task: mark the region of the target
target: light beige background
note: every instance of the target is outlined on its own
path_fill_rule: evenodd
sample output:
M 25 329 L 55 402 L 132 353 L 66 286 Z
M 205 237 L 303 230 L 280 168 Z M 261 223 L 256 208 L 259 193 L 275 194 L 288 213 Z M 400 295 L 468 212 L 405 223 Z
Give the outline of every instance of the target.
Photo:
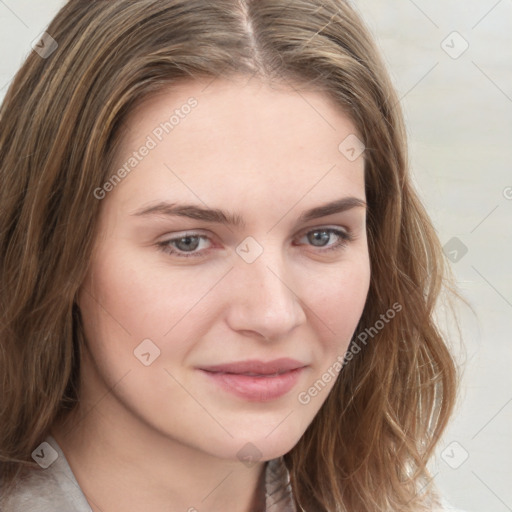
M 460 312 L 466 355 L 458 350 L 458 359 L 465 362 L 465 373 L 457 412 L 432 464 L 435 481 L 451 504 L 470 512 L 512 512 L 512 271 L 512 0 L 393 0 L 358 0 L 353 2 L 375 35 L 390 69 L 405 111 L 410 141 L 410 159 L 415 181 L 450 258 L 459 286 L 476 311 L 476 317 L 465 307 Z M 59 0 L 0 0 L 0 100 L 4 94 L 14 74 L 31 48 L 31 43 L 40 34 L 63 3 Z

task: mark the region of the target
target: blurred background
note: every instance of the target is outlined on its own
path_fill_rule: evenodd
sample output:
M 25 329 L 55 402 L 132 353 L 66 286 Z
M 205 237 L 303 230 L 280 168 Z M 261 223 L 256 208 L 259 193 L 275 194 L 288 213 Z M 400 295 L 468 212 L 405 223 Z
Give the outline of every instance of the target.
M 461 305 L 458 312 L 463 344 L 459 343 L 455 325 L 440 306 L 439 319 L 452 344 L 463 372 L 462 383 L 457 410 L 430 466 L 434 482 L 452 505 L 469 512 L 505 512 L 512 510 L 512 199 L 512 0 L 397 0 L 385 2 L 377 0 L 352 0 L 353 4 L 363 17 L 376 38 L 401 99 L 409 134 L 411 168 L 417 188 L 431 216 L 461 291 L 473 309 Z M 65 2 L 61 0 L 0 0 L 0 102 L 19 67 L 52 18 Z

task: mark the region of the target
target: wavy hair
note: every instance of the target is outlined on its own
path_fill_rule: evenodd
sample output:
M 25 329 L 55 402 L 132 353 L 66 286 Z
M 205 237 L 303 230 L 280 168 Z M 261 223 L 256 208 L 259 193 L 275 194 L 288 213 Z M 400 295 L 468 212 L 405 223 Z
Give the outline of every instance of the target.
M 0 111 L 0 475 L 6 488 L 34 466 L 30 453 L 46 437 L 53 423 L 77 406 L 79 396 L 80 346 L 85 342 L 80 314 L 74 301 L 88 268 L 101 204 L 92 192 L 108 180 L 125 117 L 145 98 L 189 79 L 252 75 L 269 82 L 314 88 L 333 99 L 355 124 L 365 143 L 365 184 L 368 207 L 367 230 L 371 269 L 370 289 L 354 340 L 396 302 L 402 306 L 400 313 L 371 339 L 344 367 L 326 401 L 296 446 L 284 456 L 298 510 L 310 512 L 376 511 L 411 512 L 435 502 L 435 491 L 418 492 L 428 479 L 427 463 L 452 411 L 457 388 L 454 361 L 433 316 L 441 289 L 451 283 L 436 232 L 412 185 L 408 165 L 406 137 L 400 103 L 368 29 L 350 3 L 342 0 L 69 0 L 46 29 L 59 46 L 51 55 L 30 54 L 11 83 Z

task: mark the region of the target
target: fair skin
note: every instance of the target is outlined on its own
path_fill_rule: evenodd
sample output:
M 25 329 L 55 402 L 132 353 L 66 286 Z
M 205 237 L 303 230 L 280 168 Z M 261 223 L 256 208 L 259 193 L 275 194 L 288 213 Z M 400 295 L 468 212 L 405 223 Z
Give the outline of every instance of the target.
M 341 141 L 357 131 L 349 119 L 323 93 L 267 85 L 257 80 L 217 79 L 207 87 L 201 80 L 182 84 L 144 102 L 129 117 L 112 173 L 124 164 L 154 130 L 193 95 L 199 103 L 103 200 L 98 235 L 91 265 L 78 297 L 87 343 L 81 359 L 81 410 L 51 431 L 63 450 L 93 511 L 202 512 L 251 512 L 262 497 L 262 478 L 265 462 L 291 451 L 313 419 L 335 383 L 333 379 L 307 404 L 299 403 L 298 394 L 308 389 L 346 350 L 364 308 L 370 277 L 364 205 L 306 220 L 298 219 L 303 212 L 349 196 L 365 202 L 363 156 L 351 162 L 337 149 Z M 222 386 L 200 368 L 251 359 L 266 362 L 286 357 L 302 363 L 291 388 L 271 397 L 272 384 L 258 396 L 241 396 Z M 179 216 L 133 214 L 162 201 L 221 209 L 240 216 L 245 225 L 231 225 Z M 133 352 L 147 338 L 161 353 L 146 367 Z M 263 250 L 250 264 L 236 248 L 250 236 Z M 238 452 L 249 442 L 259 451 L 253 464 L 243 463 Z M 188 258 L 166 252 L 157 244 L 174 238 L 167 248 L 195 254 Z M 241 244 L 246 253 L 254 255 L 259 246 Z M 327 228 L 350 234 L 353 240 L 344 242 L 342 236 Z

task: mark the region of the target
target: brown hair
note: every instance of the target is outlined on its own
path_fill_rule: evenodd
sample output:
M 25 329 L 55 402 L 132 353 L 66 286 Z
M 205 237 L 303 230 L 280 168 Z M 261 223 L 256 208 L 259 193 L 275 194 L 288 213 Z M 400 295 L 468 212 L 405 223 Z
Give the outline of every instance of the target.
M 36 463 L 31 461 L 31 452 L 45 438 L 54 422 L 76 406 L 79 394 L 80 346 L 84 341 L 80 316 L 74 300 L 88 267 L 101 204 L 92 192 L 108 180 L 124 120 L 141 100 L 180 81 L 208 77 L 251 74 L 270 81 L 313 87 L 331 97 L 352 119 L 365 143 L 365 175 L 368 210 L 367 226 L 371 269 L 370 291 L 354 340 L 396 302 L 403 308 L 344 368 L 321 409 L 297 445 L 285 457 L 296 502 L 307 512 L 362 510 L 369 512 L 418 510 L 432 498 L 417 492 L 427 479 L 426 464 L 453 408 L 456 381 L 454 362 L 432 317 L 438 296 L 448 276 L 437 235 L 412 186 L 408 171 L 405 134 L 400 104 L 369 33 L 354 10 L 344 0 L 86 0 L 69 0 L 46 30 L 59 44 L 54 53 L 44 57 L 32 51 L 11 84 L 0 111 L 0 315 L 0 475 L 7 487 Z

